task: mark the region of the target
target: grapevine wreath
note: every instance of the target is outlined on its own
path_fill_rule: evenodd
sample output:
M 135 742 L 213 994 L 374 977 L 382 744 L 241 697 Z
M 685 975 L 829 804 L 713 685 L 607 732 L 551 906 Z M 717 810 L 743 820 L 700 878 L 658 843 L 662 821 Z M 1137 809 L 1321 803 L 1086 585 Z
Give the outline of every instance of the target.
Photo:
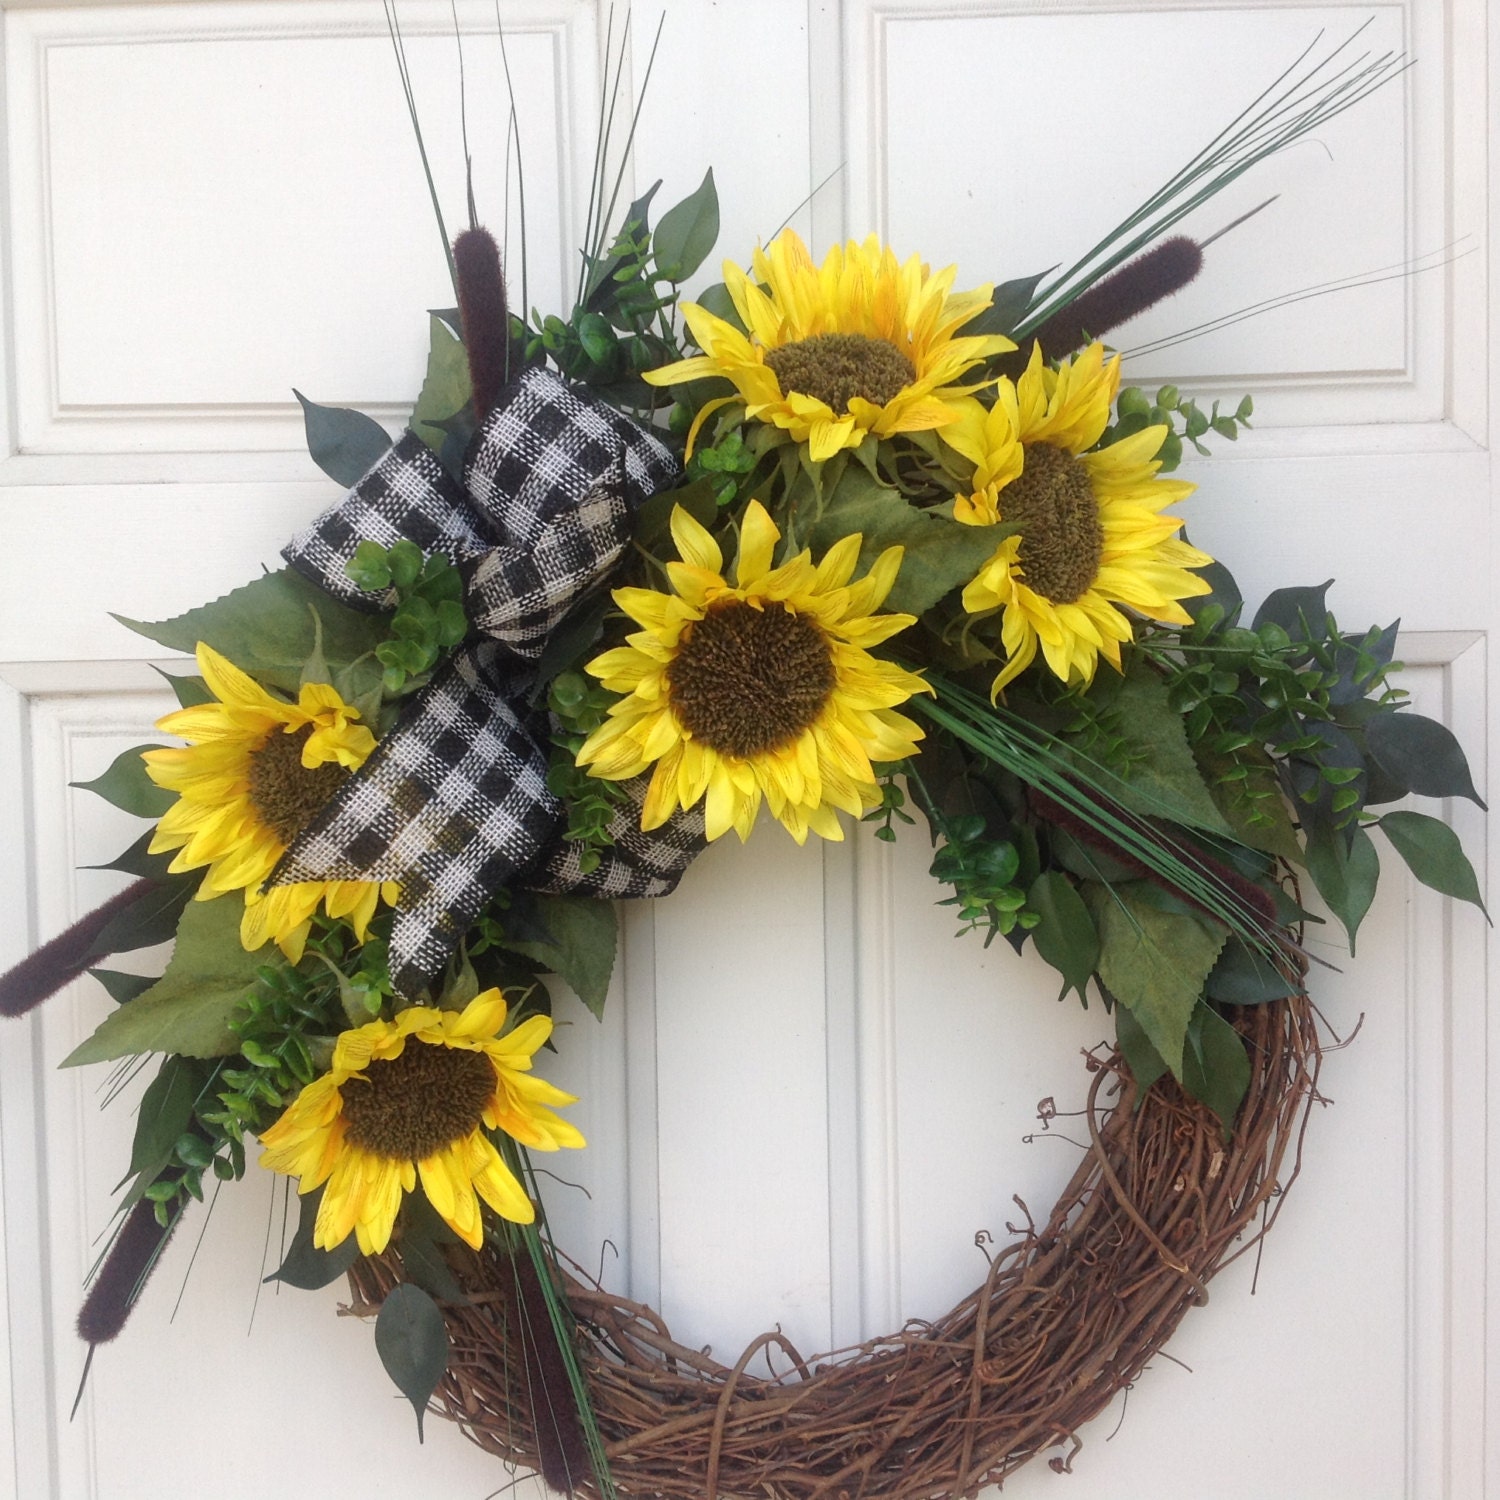
M 283 567 L 178 618 L 130 627 L 196 659 L 159 729 L 173 742 L 127 752 L 91 788 L 153 825 L 113 865 L 134 883 L 0 981 L 0 1009 L 17 1015 L 88 970 L 119 1003 L 68 1063 L 160 1059 L 139 1108 L 127 1188 L 78 1325 L 92 1347 L 117 1335 L 165 1244 L 209 1179 L 238 1180 L 258 1139 L 260 1165 L 298 1180 L 302 1216 L 278 1278 L 312 1288 L 346 1275 L 387 1370 L 421 1417 L 430 1402 L 506 1463 L 538 1469 L 555 1489 L 601 1496 L 967 1497 L 1071 1436 L 1140 1373 L 1217 1271 L 1265 1233 L 1295 1172 L 1320 1060 L 1300 933 L 1309 886 L 1353 937 L 1376 885 L 1376 827 L 1421 882 L 1479 904 L 1475 873 L 1446 824 L 1397 804 L 1409 795 L 1477 797 L 1460 746 L 1393 686 L 1395 629 L 1344 630 L 1318 587 L 1284 587 L 1247 612 L 1228 570 L 1183 537 L 1182 447 L 1232 439 L 1253 413 L 1126 386 L 1108 334 L 1197 275 L 1206 243 L 1171 231 L 1224 184 L 1380 86 L 1402 62 L 1353 57 L 1346 46 L 1294 67 L 1096 249 L 1070 269 L 969 289 L 869 237 L 814 254 L 784 231 L 691 303 L 678 298 L 718 235 L 714 179 L 654 220 L 651 192 L 616 219 L 601 156 L 576 301 L 568 317 L 511 312 L 495 240 L 472 223 L 448 250 L 458 307 L 433 315 L 429 369 L 409 425 L 395 442 L 368 416 L 303 400 L 311 456 L 346 492 L 286 544 Z M 982 1285 L 944 1316 L 815 1360 L 768 1332 L 729 1367 L 673 1337 L 656 1312 L 596 1285 L 547 1236 L 533 1154 L 584 1147 L 564 1094 L 532 1066 L 552 1027 L 545 975 L 557 973 L 597 1012 L 614 955 L 614 901 L 667 894 L 705 844 L 728 834 L 843 839 L 850 819 L 931 833 L 932 869 L 962 929 L 1035 949 L 1082 998 L 1092 987 L 1115 1019 L 1117 1046 L 1089 1060 L 1088 1151 L 1051 1213 L 991 1259 Z M 104 958 L 176 937 L 159 979 L 99 967 Z

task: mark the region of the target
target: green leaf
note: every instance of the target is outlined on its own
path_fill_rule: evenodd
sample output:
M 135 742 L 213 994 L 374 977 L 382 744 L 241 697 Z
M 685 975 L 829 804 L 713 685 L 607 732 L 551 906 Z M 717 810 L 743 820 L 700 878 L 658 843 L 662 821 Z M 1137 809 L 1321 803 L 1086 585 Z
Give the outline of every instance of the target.
M 355 485 L 392 445 L 392 440 L 380 424 L 367 415 L 352 409 L 323 406 L 313 402 L 294 389 L 303 410 L 307 445 L 312 458 L 327 475 L 346 489 Z
M 468 1299 L 449 1266 L 437 1242 L 437 1236 L 425 1231 L 414 1217 L 410 1217 L 399 1243 L 402 1266 L 406 1276 L 434 1298 L 453 1303 L 466 1303 Z M 419 1201 L 419 1195 L 413 1195 L 407 1200 L 409 1206 Z M 432 1219 L 437 1216 L 429 1209 Z
M 849 533 L 862 533 L 863 539 L 856 576 L 863 576 L 887 547 L 900 544 L 905 550 L 896 582 L 884 604 L 884 611 L 922 614 L 950 592 L 968 583 L 1015 528 L 1003 525 L 983 527 L 968 526 L 941 515 L 913 507 L 898 492 L 876 481 L 861 466 L 850 464 L 825 502 L 825 508 L 809 539 L 816 557 Z
M 1320 586 L 1287 587 L 1275 590 L 1268 595 L 1255 615 L 1250 629 L 1258 631 L 1267 623 L 1277 625 L 1285 630 L 1292 641 L 1323 640 L 1327 635 L 1327 617 L 1326 592 L 1334 580 L 1330 579 Z
M 1475 872 L 1455 832 L 1443 822 L 1427 815 L 1411 811 L 1394 811 L 1383 816 L 1378 824 L 1419 882 L 1445 895 L 1469 902 L 1485 911 Z
M 1348 843 L 1344 832 L 1320 825 L 1309 837 L 1306 852 L 1306 868 L 1328 908 L 1343 924 L 1348 936 L 1351 957 L 1355 952 L 1355 941 L 1358 928 L 1374 897 L 1379 875 L 1378 856 L 1372 841 L 1361 826 L 1351 828 Z
M 1172 708 L 1166 684 L 1151 670 L 1138 667 L 1129 671 L 1119 686 L 1112 704 L 1119 733 L 1136 753 L 1125 780 L 1130 791 L 1119 799 L 1135 811 L 1169 818 L 1182 824 L 1228 835 L 1232 830 L 1210 794 L 1191 750 L 1181 716 Z
M 154 946 L 173 937 L 184 909 L 197 887 L 201 875 L 193 874 L 153 884 L 108 922 L 90 945 L 87 957 L 103 957 Z
M 1008 280 L 996 287 L 989 307 L 961 327 L 959 334 L 964 337 L 998 334 L 1011 336 L 1022 323 L 1033 302 L 1036 289 L 1047 272 L 1042 272 L 1034 275 Z
M 360 1254 L 356 1236 L 352 1233 L 331 1251 L 320 1250 L 313 1242 L 317 1215 L 322 1201 L 324 1188 L 300 1195 L 298 1228 L 279 1269 L 265 1278 L 266 1282 L 276 1281 L 304 1290 L 317 1290 L 334 1282 L 344 1275 Z
M 1258 747 L 1246 747 L 1233 756 L 1217 754 L 1199 745 L 1194 753 L 1214 802 L 1224 816 L 1234 836 L 1245 845 L 1301 865 L 1304 853 L 1270 756 Z M 1227 772 L 1243 767 L 1247 773 L 1233 782 L 1223 780 Z
M 745 326 L 724 283 L 718 282 L 705 288 L 696 298 L 696 303 L 712 315 L 727 323 L 742 333 L 746 332 Z
M 96 866 L 84 866 L 83 868 L 112 870 L 158 881 L 170 880 L 169 869 L 175 851 L 153 854 L 148 851 L 156 832 L 154 827 L 146 830 L 132 845 L 113 860 Z
M 1176 1077 L 1181 1078 L 1184 1040 L 1190 1017 L 1226 939 L 1223 929 L 1212 931 L 1195 916 L 1164 911 L 1151 904 L 1132 883 L 1108 888 L 1093 886 L 1084 888 L 1102 942 L 1098 975 L 1119 1003 L 1131 1009 L 1145 1034 Z
M 1223 1004 L 1254 1005 L 1285 998 L 1298 993 L 1298 987 L 1268 961 L 1265 955 L 1236 938 L 1230 938 L 1207 981 L 1206 992 L 1208 998 Z
M 1155 1048 L 1132 1010 L 1123 1004 L 1117 1004 L 1114 1009 L 1118 1045 L 1136 1082 L 1138 1102 L 1149 1087 L 1168 1071 L 1167 1065 Z
M 613 606 L 609 593 L 604 590 L 597 590 L 577 600 L 565 617 L 549 634 L 534 668 L 533 683 L 529 701 L 534 707 L 545 700 L 550 683 L 562 672 L 578 663 L 599 638 L 605 616 Z
M 1243 607 L 1243 598 L 1234 577 L 1224 565 L 1218 562 L 1212 562 L 1202 567 L 1190 570 L 1200 575 L 1211 585 L 1211 593 L 1180 601 L 1197 622 L 1211 606 L 1218 609 L 1218 628 L 1230 627 L 1235 624 Z
M 611 902 L 580 897 L 536 894 L 533 898 L 538 922 L 546 937 L 537 934 L 529 940 L 507 935 L 503 946 L 536 960 L 560 976 L 597 1017 L 602 1014 L 617 947 L 617 917 Z
M 1227 1137 L 1249 1085 L 1251 1070 L 1244 1039 L 1208 1005 L 1200 1001 L 1192 1014 L 1186 1034 L 1181 1081 L 1186 1092 L 1211 1108 L 1221 1121 Z
M 294 696 L 300 689 L 303 667 L 318 643 L 313 611 L 321 622 L 323 652 L 330 669 L 346 668 L 385 638 L 386 626 L 381 616 L 348 608 L 290 568 L 269 573 L 206 605 L 161 622 L 140 622 L 116 615 L 121 624 L 160 644 L 192 655 L 201 641 L 259 680 Z
M 1040 919 L 1032 933 L 1038 954 L 1061 974 L 1064 982 L 1059 1001 L 1075 988 L 1084 999 L 1086 986 L 1098 964 L 1100 947 L 1098 935 L 1087 907 L 1072 881 L 1059 871 L 1046 871 L 1039 875 L 1028 890 L 1027 905 Z
M 194 707 L 215 701 L 203 678 L 196 675 L 186 675 L 180 676 L 169 673 L 156 666 L 154 670 L 168 683 L 182 708 Z
M 712 478 L 702 478 L 677 488 L 658 492 L 643 503 L 637 515 L 635 527 L 635 542 L 652 555 L 676 555 L 670 539 L 670 522 L 673 511 L 679 504 L 699 523 L 710 529 L 717 524 L 718 508 L 714 484 Z
M 99 981 L 116 1004 L 125 1004 L 134 1000 L 155 982 L 153 977 L 96 968 L 91 968 L 87 972 Z
M 420 1440 L 426 1406 L 447 1368 L 449 1341 L 442 1314 L 428 1293 L 409 1283 L 396 1286 L 387 1296 L 375 1321 L 375 1347 L 388 1374 L 412 1405 L 416 1414 Z
M 235 893 L 206 901 L 191 901 L 181 916 L 173 955 L 162 978 L 136 999 L 112 1013 L 90 1037 L 71 1053 L 62 1066 L 73 1066 L 154 1051 L 179 1053 L 193 1057 L 215 1057 L 239 1052 L 240 1042 L 226 1023 L 242 1003 L 267 955 L 245 952 L 239 937 L 243 903 Z
M 146 1173 L 153 1181 L 171 1160 L 176 1142 L 190 1128 L 195 1108 L 201 1097 L 206 1075 L 204 1067 L 193 1060 L 170 1056 L 164 1058 L 156 1077 L 145 1091 L 140 1102 L 128 1177 Z
M 73 787 L 91 791 L 116 807 L 141 818 L 158 819 L 176 802 L 176 795 L 157 786 L 149 777 L 141 755 L 144 750 L 162 748 L 156 745 L 145 745 L 123 751 L 102 775 L 92 781 L 69 783 Z
M 1463 796 L 1485 809 L 1486 805 L 1475 790 L 1465 754 L 1452 732 L 1437 721 L 1407 710 L 1379 714 L 1365 726 L 1365 745 L 1383 770 L 1413 793 L 1432 797 Z
M 711 167 L 698 189 L 685 199 L 664 213 L 652 238 L 652 246 L 658 275 L 675 283 L 681 283 L 695 272 L 710 252 L 718 237 L 720 226 L 719 205 Z
M 410 428 L 435 452 L 441 451 L 446 434 L 443 424 L 458 414 L 472 399 L 472 386 L 466 351 L 441 318 L 434 315 L 430 320 L 430 347 L 426 377 L 411 419 Z

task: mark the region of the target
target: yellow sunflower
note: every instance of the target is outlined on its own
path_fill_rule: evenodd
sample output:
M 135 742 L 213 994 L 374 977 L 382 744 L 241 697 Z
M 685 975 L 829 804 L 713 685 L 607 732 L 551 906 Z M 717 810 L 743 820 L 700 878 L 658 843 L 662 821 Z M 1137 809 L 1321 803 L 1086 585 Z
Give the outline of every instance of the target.
M 587 665 L 607 689 L 625 695 L 579 751 L 578 762 L 602 779 L 624 780 L 656 766 L 643 808 L 642 827 L 649 830 L 706 797 L 707 837 L 714 840 L 733 827 L 746 840 L 763 801 L 801 844 L 810 830 L 835 841 L 843 836 L 836 809 L 859 815 L 880 802 L 873 762 L 894 762 L 914 754 L 923 730 L 893 709 L 916 692 L 930 690 L 920 677 L 867 652 L 915 621 L 910 614 L 873 615 L 894 584 L 903 549 L 887 548 L 863 578 L 850 584 L 863 538 L 844 536 L 815 566 L 806 550 L 775 569 L 771 567 L 779 531 L 758 501 L 751 501 L 743 518 L 734 585 L 724 577 L 722 552 L 710 533 L 679 506 L 670 525 L 682 561 L 667 565 L 673 593 L 631 587 L 614 592 L 615 602 L 643 628 Z
M 706 404 L 689 433 L 689 452 L 703 421 L 721 406 L 742 400 L 748 418 L 777 425 L 809 448 L 813 461 L 824 461 L 842 449 L 858 446 L 868 432 L 880 437 L 941 427 L 956 419 L 954 401 L 975 389 L 953 384 L 983 358 L 1015 348 L 1013 341 L 997 335 L 958 337 L 955 332 L 990 305 L 992 286 L 952 295 L 953 266 L 935 275 L 915 255 L 902 264 L 875 236 L 832 248 L 819 268 L 798 236 L 789 229 L 753 257 L 753 277 L 729 261 L 724 264 L 725 287 L 749 335 L 693 303 L 682 308 L 694 340 L 703 353 L 644 375 L 651 384 L 670 385 L 707 377 L 728 378 L 738 393 Z
M 975 526 L 1003 522 L 1020 525 L 964 590 L 963 605 L 972 615 L 1002 609 L 1001 638 L 1008 659 L 992 686 L 996 694 L 1035 659 L 1039 646 L 1048 668 L 1064 682 L 1091 682 L 1099 657 L 1120 669 L 1120 644 L 1133 638 L 1129 610 L 1169 624 L 1191 623 L 1179 600 L 1211 592 L 1209 583 L 1190 570 L 1213 560 L 1177 537 L 1182 519 L 1162 512 L 1194 491 L 1192 483 L 1159 478 L 1157 454 L 1170 429 L 1155 425 L 1091 453 L 1106 428 L 1119 382 L 1119 358 L 1106 362 L 1098 342 L 1055 370 L 1046 366 L 1037 347 L 1019 382 L 1001 381 L 993 409 L 968 401 L 959 421 L 943 432 L 944 440 L 976 465 L 972 491 L 955 496 L 955 518 Z
M 551 1034 L 551 1019 L 532 1016 L 502 1036 L 508 1008 L 498 988 L 477 995 L 461 1012 L 418 1006 L 340 1034 L 329 1071 L 306 1087 L 262 1137 L 261 1165 L 300 1179 L 300 1194 L 327 1184 L 313 1233 L 315 1246 L 331 1250 L 354 1232 L 363 1254 L 379 1253 L 387 1247 L 403 1193 L 413 1191 L 419 1176 L 429 1203 L 465 1243 L 478 1250 L 484 1238 L 479 1197 L 504 1218 L 520 1223 L 533 1222 L 535 1207 L 485 1131 L 498 1129 L 523 1145 L 542 1150 L 584 1146 L 583 1135 L 548 1106 L 574 1103 L 576 1098 L 531 1075 L 533 1055 Z
M 275 698 L 212 648 L 200 642 L 196 654 L 200 672 L 217 701 L 176 711 L 159 720 L 156 728 L 190 741 L 187 747 L 142 752 L 150 779 L 179 798 L 161 819 L 149 847 L 152 853 L 177 850 L 169 869 L 176 872 L 209 866 L 196 895 L 201 901 L 243 889 L 246 905 L 240 929 L 243 946 L 251 952 L 273 939 L 293 963 L 300 960 L 312 916 L 321 902 L 331 918 L 347 918 L 363 941 L 381 895 L 393 904 L 399 893 L 395 883 L 349 881 L 303 882 L 261 890 L 286 848 L 374 749 L 375 738 L 330 685 L 305 684 L 295 704 Z

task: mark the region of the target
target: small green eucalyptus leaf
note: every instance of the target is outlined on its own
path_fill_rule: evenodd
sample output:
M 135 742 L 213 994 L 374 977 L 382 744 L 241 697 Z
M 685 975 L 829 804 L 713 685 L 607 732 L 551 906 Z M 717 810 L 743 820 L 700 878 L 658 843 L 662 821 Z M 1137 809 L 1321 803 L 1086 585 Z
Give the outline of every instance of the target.
M 375 1329 L 376 1348 L 383 1365 L 397 1387 L 413 1406 L 421 1439 L 423 1420 L 428 1402 L 448 1367 L 449 1341 L 443 1317 L 431 1295 L 410 1283 L 396 1286 L 386 1298 L 377 1317 Z
M 307 444 L 311 457 L 327 475 L 345 488 L 353 487 L 391 447 L 392 440 L 380 424 L 367 415 L 352 409 L 322 406 L 293 390 L 303 409 Z
M 69 783 L 75 788 L 89 790 L 113 805 L 138 817 L 158 819 L 177 801 L 176 795 L 159 787 L 150 779 L 141 756 L 143 750 L 162 748 L 154 745 L 136 747 L 122 752 L 102 775 L 91 781 Z
M 651 240 L 658 274 L 672 282 L 681 283 L 693 274 L 707 257 L 718 237 L 720 226 L 719 204 L 711 167 L 699 187 L 687 198 L 664 213 Z
M 1457 835 L 1447 824 L 1425 814 L 1404 810 L 1387 813 L 1379 821 L 1379 825 L 1418 881 L 1441 893 L 1471 903 L 1485 911 L 1474 869 L 1463 849 Z
M 1416 794 L 1433 797 L 1462 796 L 1483 808 L 1487 807 L 1476 791 L 1464 752 L 1452 732 L 1439 722 L 1409 711 L 1395 711 L 1376 715 L 1365 727 L 1365 746 L 1388 775 Z

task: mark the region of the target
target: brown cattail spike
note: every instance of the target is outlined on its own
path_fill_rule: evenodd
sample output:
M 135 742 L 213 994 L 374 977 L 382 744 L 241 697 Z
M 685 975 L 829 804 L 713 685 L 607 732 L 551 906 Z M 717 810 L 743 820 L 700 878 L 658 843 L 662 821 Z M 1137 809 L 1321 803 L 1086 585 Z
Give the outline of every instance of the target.
M 462 332 L 471 376 L 476 421 L 482 421 L 507 383 L 510 327 L 508 307 L 498 247 L 488 230 L 478 227 L 462 231 L 453 245 Z
M 1171 237 L 1096 283 L 1050 317 L 1033 332 L 1047 359 L 1064 358 L 1092 339 L 1099 338 L 1187 286 L 1197 275 L 1204 261 L 1199 244 L 1184 236 Z
M 509 1345 L 521 1368 L 521 1385 L 530 1402 L 541 1476 L 552 1490 L 568 1496 L 580 1491 L 592 1472 L 566 1365 L 557 1341 L 543 1288 L 529 1254 L 523 1249 L 516 1252 L 501 1273 L 510 1334 Z
M 181 1217 L 177 1211 L 164 1228 L 157 1220 L 155 1203 L 143 1198 L 132 1207 L 119 1231 L 79 1312 L 77 1324 L 78 1335 L 91 1346 L 112 1340 L 121 1331 L 159 1257 Z
M 110 921 L 159 882 L 147 878 L 136 881 L 42 947 L 21 963 L 0 977 L 0 1016 L 17 1017 L 25 1013 L 78 977 L 101 955 L 93 951 L 93 945 Z

